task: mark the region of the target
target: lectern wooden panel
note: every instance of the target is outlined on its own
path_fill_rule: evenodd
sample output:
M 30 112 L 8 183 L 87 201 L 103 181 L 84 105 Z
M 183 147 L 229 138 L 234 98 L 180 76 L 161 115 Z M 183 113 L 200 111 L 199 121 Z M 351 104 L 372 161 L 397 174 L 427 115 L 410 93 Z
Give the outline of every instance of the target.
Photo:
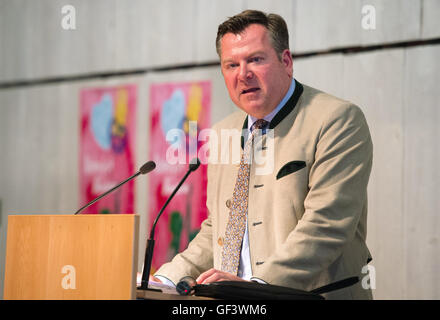
M 8 225 L 4 293 L 4 299 L 136 299 L 137 250 L 139 221 L 139 216 L 133 215 L 118 214 L 116 215 L 14 215 L 8 216 Z

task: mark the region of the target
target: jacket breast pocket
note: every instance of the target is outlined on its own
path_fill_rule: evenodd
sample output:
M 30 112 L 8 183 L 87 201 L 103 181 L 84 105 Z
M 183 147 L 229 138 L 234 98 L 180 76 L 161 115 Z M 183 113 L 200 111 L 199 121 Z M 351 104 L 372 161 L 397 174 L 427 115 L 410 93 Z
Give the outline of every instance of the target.
M 296 160 L 295 161 L 291 161 L 285 164 L 278 172 L 276 178 L 278 180 L 285 176 L 286 176 L 297 171 L 306 167 L 306 163 L 304 161 L 300 161 Z

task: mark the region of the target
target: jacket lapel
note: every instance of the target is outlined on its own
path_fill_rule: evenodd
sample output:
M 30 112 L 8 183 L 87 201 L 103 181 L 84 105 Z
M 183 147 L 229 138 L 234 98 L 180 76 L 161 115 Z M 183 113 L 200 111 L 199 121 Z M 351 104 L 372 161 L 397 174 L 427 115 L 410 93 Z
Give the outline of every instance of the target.
M 273 129 L 292 112 L 296 105 L 300 97 L 303 92 L 303 87 L 301 83 L 296 80 L 296 84 L 294 92 L 290 98 L 277 114 L 275 116 L 272 120 L 269 125 L 269 129 Z M 246 137 L 244 136 L 247 131 L 248 127 L 248 116 L 246 116 L 242 127 L 241 146 L 242 150 L 244 147 L 245 139 Z

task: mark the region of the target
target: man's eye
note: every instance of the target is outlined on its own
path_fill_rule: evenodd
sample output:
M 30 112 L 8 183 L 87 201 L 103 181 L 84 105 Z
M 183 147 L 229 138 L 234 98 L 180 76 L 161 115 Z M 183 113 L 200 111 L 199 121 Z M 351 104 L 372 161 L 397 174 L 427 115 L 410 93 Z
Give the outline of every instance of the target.
M 257 62 L 257 63 L 262 61 L 263 59 L 260 57 L 253 57 L 251 60 L 251 62 Z
M 234 68 L 238 66 L 238 64 L 234 63 L 230 63 L 226 65 L 227 69 L 229 69 Z

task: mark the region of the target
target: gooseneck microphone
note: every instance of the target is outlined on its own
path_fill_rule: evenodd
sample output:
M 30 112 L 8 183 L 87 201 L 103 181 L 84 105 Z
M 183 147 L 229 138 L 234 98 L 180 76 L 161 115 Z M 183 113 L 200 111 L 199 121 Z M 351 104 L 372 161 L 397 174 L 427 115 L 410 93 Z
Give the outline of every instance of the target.
M 148 288 L 148 284 L 151 267 L 155 242 L 154 237 L 155 228 L 158 221 L 163 212 L 171 200 L 180 188 L 189 175 L 191 173 L 198 169 L 200 162 L 198 158 L 192 159 L 190 163 L 189 168 L 185 175 L 169 197 L 161 209 L 156 218 L 153 224 L 151 229 L 149 238 L 147 241 L 147 245 L 145 254 L 144 265 L 142 276 L 141 286 L 136 289 L 142 290 L 156 290 Z
M 74 215 L 76 215 L 102 198 L 120 187 L 129 181 L 141 174 L 145 174 L 150 172 L 155 169 L 156 165 L 154 161 L 149 161 L 142 165 L 138 172 L 128 178 L 114 187 L 98 197 L 88 203 L 77 211 L 76 211 Z

